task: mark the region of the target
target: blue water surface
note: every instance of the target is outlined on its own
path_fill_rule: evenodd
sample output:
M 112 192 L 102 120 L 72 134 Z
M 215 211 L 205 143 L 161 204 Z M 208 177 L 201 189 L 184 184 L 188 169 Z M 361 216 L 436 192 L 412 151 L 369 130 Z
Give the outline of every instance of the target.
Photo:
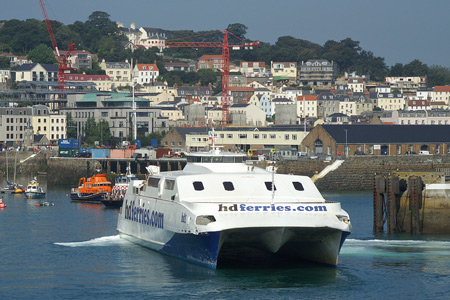
M 450 299 L 450 236 L 432 235 L 413 236 L 408 234 L 389 235 L 372 233 L 372 193 L 329 193 L 323 195 L 329 200 L 340 201 L 351 217 L 354 230 L 342 248 L 339 265 L 335 268 L 309 264 L 288 268 L 231 268 L 214 270 L 189 263 L 154 252 L 120 239 L 116 230 L 118 209 L 105 209 L 102 205 L 71 203 L 68 196 L 69 188 L 49 187 L 47 201 L 53 201 L 55 206 L 35 207 L 40 200 L 27 199 L 22 195 L 3 195 L 7 207 L 0 210 L 0 299 L 327 299 Z

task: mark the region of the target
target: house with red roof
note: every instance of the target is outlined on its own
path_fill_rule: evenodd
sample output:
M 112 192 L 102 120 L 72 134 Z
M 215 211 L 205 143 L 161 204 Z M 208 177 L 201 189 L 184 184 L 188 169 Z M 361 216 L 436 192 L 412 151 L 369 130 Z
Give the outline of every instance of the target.
M 80 82 L 91 83 L 95 86 L 98 91 L 111 91 L 112 86 L 112 82 L 109 76 L 107 75 L 98 75 L 76 74 L 65 74 L 65 81 L 68 82 Z
M 136 64 L 133 70 L 133 73 L 135 77 L 134 80 L 137 83 L 142 85 L 147 84 L 151 84 L 157 81 L 156 80 L 156 79 L 159 75 L 159 70 L 156 64 Z
M 249 61 L 249 62 L 245 61 L 241 61 L 240 63 L 240 67 L 239 71 L 243 74 L 248 77 L 262 77 L 267 75 L 267 72 L 265 62 L 261 61 L 257 62 L 253 62 Z
M 222 55 L 204 55 L 199 58 L 199 60 L 197 64 L 197 70 L 204 69 L 214 69 L 223 70 L 223 62 Z M 230 63 L 229 69 L 232 70 L 236 68 L 236 64 Z
M 98 60 L 98 59 L 97 55 L 93 54 L 88 51 L 84 50 L 72 50 L 69 55 L 68 59 L 70 62 L 73 69 L 92 69 L 92 61 L 94 60 Z M 68 51 L 60 50 L 60 54 L 64 56 L 67 55 Z
M 446 104 L 450 106 L 450 86 L 435 86 L 433 90 L 433 101 L 445 102 Z
M 27 57 L 25 56 L 17 56 L 11 53 L 9 53 L 3 52 L 5 53 L 0 53 L 0 56 L 4 56 L 8 58 L 9 58 L 11 67 L 12 66 L 20 66 L 27 63 L 32 63 L 32 61 L 27 59 Z
M 297 96 L 297 116 L 302 117 L 300 118 L 309 117 L 317 117 L 318 108 L 318 104 L 317 97 L 314 93 L 313 95 L 307 95 Z

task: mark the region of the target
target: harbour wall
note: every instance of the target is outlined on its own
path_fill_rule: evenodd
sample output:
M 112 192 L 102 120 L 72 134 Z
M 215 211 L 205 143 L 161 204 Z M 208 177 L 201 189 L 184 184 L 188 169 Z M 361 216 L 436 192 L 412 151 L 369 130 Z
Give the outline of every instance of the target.
M 110 178 L 119 173 L 126 173 L 127 162 L 131 163 L 132 173 L 142 176 L 146 174 L 145 167 L 149 165 L 159 165 L 162 171 L 173 170 L 178 170 L 184 167 L 186 161 L 182 159 L 159 159 L 149 160 L 141 159 L 137 160 L 131 159 L 102 159 L 80 158 L 66 158 L 56 157 L 56 153 L 43 151 L 30 158 L 30 152 L 18 152 L 16 172 L 18 178 L 24 177 L 25 181 L 37 174 L 47 174 L 47 180 L 49 184 L 60 185 L 72 185 L 77 184 L 80 177 L 92 176 L 95 171 L 106 172 Z M 430 172 L 447 171 L 447 176 L 450 169 L 450 155 L 440 155 L 426 156 L 416 155 L 414 156 L 356 156 L 347 158 L 338 169 L 329 173 L 324 177 L 317 180 L 316 184 L 320 191 L 372 191 L 374 175 L 388 175 L 394 172 Z M 313 160 L 305 158 L 297 161 L 285 161 L 276 163 L 278 173 L 312 176 L 319 173 L 327 166 L 332 163 L 319 160 Z M 0 157 L 0 170 L 1 182 L 6 182 L 6 166 L 5 153 L 1 152 Z M 15 161 L 15 156 L 8 154 L 9 180 L 12 181 Z M 265 168 L 266 162 L 255 164 Z M 20 183 L 25 184 L 22 180 Z
M 336 170 L 329 173 L 324 177 L 317 180 L 315 183 L 320 191 L 372 191 L 374 176 L 379 175 L 387 176 L 395 172 L 444 172 L 448 173 L 450 170 L 450 155 L 437 155 L 429 156 L 415 155 L 413 156 L 355 156 L 345 159 L 342 165 Z M 300 175 L 305 175 L 311 177 L 322 170 L 332 162 L 328 162 L 307 159 L 291 162 L 282 162 L 277 164 L 278 168 L 278 173 L 290 173 Z

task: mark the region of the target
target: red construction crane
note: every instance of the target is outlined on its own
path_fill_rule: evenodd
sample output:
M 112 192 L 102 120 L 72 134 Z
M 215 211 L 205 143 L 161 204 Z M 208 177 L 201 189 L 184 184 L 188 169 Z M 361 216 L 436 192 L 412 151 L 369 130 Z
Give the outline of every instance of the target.
M 166 47 L 192 47 L 196 48 L 205 47 L 209 47 L 222 48 L 222 60 L 223 64 L 222 77 L 222 126 L 227 126 L 229 121 L 229 53 L 230 47 L 235 48 L 241 48 L 248 47 L 259 46 L 259 41 L 249 43 L 241 44 L 228 44 L 228 31 L 224 29 L 224 38 L 223 42 L 178 42 L 166 41 L 165 44 Z M 233 35 L 241 40 L 238 36 Z
M 55 54 L 56 58 L 58 62 L 58 81 L 60 89 L 64 89 L 65 77 L 64 75 L 66 70 L 72 70 L 71 64 L 69 58 L 71 53 L 74 49 L 74 43 L 68 45 L 68 50 L 65 55 L 61 55 L 58 48 L 57 44 L 51 25 L 50 21 L 47 14 L 43 0 L 39 0 L 40 5 L 45 21 L 47 28 Z

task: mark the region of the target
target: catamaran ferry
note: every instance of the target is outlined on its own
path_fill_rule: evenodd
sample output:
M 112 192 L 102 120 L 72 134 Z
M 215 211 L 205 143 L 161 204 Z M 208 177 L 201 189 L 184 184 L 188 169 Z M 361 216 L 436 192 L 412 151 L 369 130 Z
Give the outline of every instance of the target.
M 284 258 L 292 262 L 306 260 L 331 265 L 337 265 L 340 248 L 351 231 L 350 217 L 341 207 L 340 203 L 325 200 L 309 177 L 279 174 L 272 171 L 245 164 L 245 154 L 224 152 L 215 147 L 210 152 L 186 153 L 187 164 L 182 171 L 160 172 L 157 166 L 148 166 L 148 179 L 129 186 L 118 217 L 118 230 L 121 237 L 160 252 L 192 262 L 214 268 L 219 267 L 235 255 L 247 255 L 253 258 L 260 254 Z

